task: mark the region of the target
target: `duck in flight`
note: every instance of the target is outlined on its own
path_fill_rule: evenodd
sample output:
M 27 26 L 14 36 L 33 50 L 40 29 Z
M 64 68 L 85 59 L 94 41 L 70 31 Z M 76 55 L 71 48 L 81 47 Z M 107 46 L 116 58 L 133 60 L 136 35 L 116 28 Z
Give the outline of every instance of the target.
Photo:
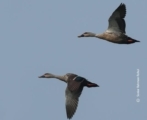
M 67 85 L 65 92 L 66 98 L 66 110 L 67 118 L 70 119 L 72 118 L 76 111 L 78 104 L 79 98 L 81 94 L 83 89 L 85 86 L 90 88 L 93 87 L 98 87 L 100 86 L 95 83 L 93 83 L 89 81 L 85 78 L 72 73 L 68 73 L 62 76 L 56 75 L 50 73 L 46 73 L 43 75 L 38 77 L 41 78 L 55 78 L 60 80 L 68 84 Z
M 126 24 L 124 19 L 126 15 L 126 8 L 125 4 L 121 3 L 115 11 L 113 12 L 108 21 L 109 23 L 108 28 L 105 32 L 101 34 L 97 34 L 90 32 L 86 32 L 81 35 L 77 36 L 80 38 L 81 37 L 94 37 L 102 39 L 113 43 L 122 44 L 131 44 L 137 42 L 141 42 L 139 41 L 134 39 L 126 35 L 126 31 L 125 30 Z

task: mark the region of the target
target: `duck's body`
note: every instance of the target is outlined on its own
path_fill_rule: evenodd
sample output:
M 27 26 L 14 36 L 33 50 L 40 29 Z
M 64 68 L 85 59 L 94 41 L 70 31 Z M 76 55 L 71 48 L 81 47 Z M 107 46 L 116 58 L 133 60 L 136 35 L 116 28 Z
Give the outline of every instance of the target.
M 55 75 L 48 73 L 47 73 L 43 75 L 38 78 L 56 78 L 67 83 L 67 87 L 65 92 L 66 98 L 66 108 L 67 118 L 70 119 L 71 119 L 76 111 L 78 104 L 79 98 L 81 94 L 83 89 L 85 86 L 88 87 L 98 87 L 100 86 L 96 84 L 89 81 L 83 77 L 77 75 L 72 73 L 67 73 L 66 75 L 62 76 Z
M 109 24 L 108 28 L 105 32 L 101 34 L 97 34 L 89 32 L 86 32 L 79 36 L 77 37 L 94 37 L 102 39 L 113 43 L 122 44 L 129 44 L 137 42 L 141 42 L 139 41 L 127 36 L 126 33 L 125 29 L 126 25 L 124 18 L 125 18 L 126 14 L 126 8 L 125 4 L 123 4 L 121 3 L 117 9 L 113 12 L 109 19 Z
M 109 42 L 120 44 L 131 44 L 136 42 L 140 42 L 139 41 L 134 39 L 130 37 L 129 37 L 123 33 L 119 32 L 114 32 L 116 31 L 112 32 L 107 30 L 107 31 L 102 34 L 100 34 L 96 35 L 96 37 L 101 39 L 106 40 Z

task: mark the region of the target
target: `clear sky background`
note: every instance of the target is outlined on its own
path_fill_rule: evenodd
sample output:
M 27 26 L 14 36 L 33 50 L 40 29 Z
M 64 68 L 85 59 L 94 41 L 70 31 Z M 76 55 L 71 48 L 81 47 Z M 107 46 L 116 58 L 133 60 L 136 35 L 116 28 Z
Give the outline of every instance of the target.
M 147 30 L 146 32 L 147 13 L 146 0 L 120 0 L 92 0 L 84 0 L 82 1 L 68 0 L 0 0 L 0 72 L 0 120 L 66 120 L 65 103 L 65 92 L 66 84 L 55 79 L 40 79 L 37 77 L 47 72 L 62 75 L 71 72 L 83 76 L 92 82 L 99 84 L 100 88 L 84 88 L 83 93 L 80 98 L 79 105 L 75 115 L 73 116 L 73 120 L 147 120 L 147 93 L 146 95 L 147 75 L 146 73 L 147 69 L 147 57 L 146 53 L 147 45 Z M 109 17 L 115 9 L 119 6 L 121 2 L 125 3 L 127 8 L 127 14 L 125 19 L 127 24 L 126 29 L 127 34 L 131 37 L 141 41 L 142 42 L 129 45 L 122 45 L 111 43 L 95 38 L 78 38 L 77 36 L 85 32 L 89 31 L 97 33 L 102 33 L 107 29 Z M 140 78 L 140 103 L 136 103 L 137 85 L 137 79 L 136 74 L 138 68 L 140 71 L 139 80 Z

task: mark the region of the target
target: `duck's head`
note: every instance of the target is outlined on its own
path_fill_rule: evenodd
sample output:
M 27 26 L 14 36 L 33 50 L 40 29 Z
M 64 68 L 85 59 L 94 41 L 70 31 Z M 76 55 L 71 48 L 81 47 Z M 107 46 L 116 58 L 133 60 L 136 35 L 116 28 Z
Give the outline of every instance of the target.
M 83 37 L 95 37 L 95 34 L 90 32 L 85 32 L 77 37 L 80 37 L 78 38 Z
M 49 73 L 46 73 L 40 76 L 38 77 L 41 78 L 53 78 L 53 74 Z

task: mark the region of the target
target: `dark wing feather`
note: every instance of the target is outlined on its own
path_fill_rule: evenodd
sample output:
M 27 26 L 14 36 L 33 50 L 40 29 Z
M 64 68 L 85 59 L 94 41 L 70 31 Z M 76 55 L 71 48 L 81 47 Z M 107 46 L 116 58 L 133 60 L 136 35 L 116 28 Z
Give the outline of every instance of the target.
M 66 108 L 67 118 L 70 119 L 71 119 L 76 111 L 78 104 L 79 98 L 82 92 L 84 86 L 83 85 L 83 81 L 85 80 L 84 78 L 79 76 L 74 76 L 76 77 L 70 77 L 73 79 L 69 79 L 67 84 L 66 93 Z
M 78 104 L 78 100 L 79 102 L 78 97 L 67 96 L 66 99 L 66 108 L 67 118 L 70 119 L 72 118 L 76 111 Z
M 126 24 L 124 19 L 126 15 L 126 8 L 125 4 L 121 3 L 117 9 L 113 12 L 109 19 L 109 23 L 108 30 L 122 32 L 122 33 L 126 33 L 125 30 Z

